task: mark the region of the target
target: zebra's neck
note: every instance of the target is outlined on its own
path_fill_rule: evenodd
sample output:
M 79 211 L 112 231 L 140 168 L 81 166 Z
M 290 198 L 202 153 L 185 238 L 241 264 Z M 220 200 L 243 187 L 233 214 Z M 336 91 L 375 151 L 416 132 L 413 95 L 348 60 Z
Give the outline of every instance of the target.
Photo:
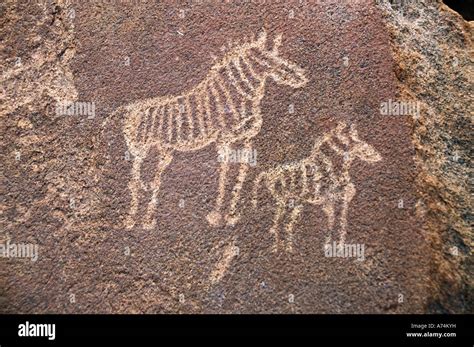
M 347 155 L 348 152 L 346 148 L 348 144 L 341 142 L 339 138 L 335 135 L 333 135 L 325 142 L 330 151 L 334 153 L 339 156 L 343 156 Z
M 332 135 L 322 141 L 313 149 L 311 156 L 313 160 L 318 161 L 330 161 L 333 163 L 339 162 L 341 164 L 339 166 L 340 170 L 347 171 L 354 157 L 351 154 L 348 142 L 343 143 L 339 137 L 335 135 Z
M 247 51 L 241 54 L 237 54 L 226 58 L 212 67 L 208 80 L 203 81 L 203 85 L 207 85 L 214 80 L 218 81 L 224 87 L 228 89 L 226 91 L 234 90 L 240 97 L 249 100 L 254 100 L 263 97 L 263 94 L 265 82 L 268 76 L 259 69 L 258 62 L 252 58 L 251 53 Z

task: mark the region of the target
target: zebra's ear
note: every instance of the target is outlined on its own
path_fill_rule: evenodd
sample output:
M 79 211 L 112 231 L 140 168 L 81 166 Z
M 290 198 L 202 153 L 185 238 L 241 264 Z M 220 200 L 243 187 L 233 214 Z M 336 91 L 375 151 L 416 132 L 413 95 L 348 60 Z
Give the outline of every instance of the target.
M 258 40 L 257 42 L 262 45 L 262 44 L 264 45 L 266 41 L 266 32 L 264 29 L 258 36 Z
M 339 133 L 346 128 L 347 124 L 344 122 L 339 122 L 336 128 L 336 131 Z
M 358 134 L 355 124 L 351 124 L 350 129 L 350 134 L 353 139 L 358 139 Z
M 280 47 L 282 40 L 282 34 L 278 34 L 275 38 L 273 44 L 273 51 L 276 55 L 278 52 L 278 48 Z

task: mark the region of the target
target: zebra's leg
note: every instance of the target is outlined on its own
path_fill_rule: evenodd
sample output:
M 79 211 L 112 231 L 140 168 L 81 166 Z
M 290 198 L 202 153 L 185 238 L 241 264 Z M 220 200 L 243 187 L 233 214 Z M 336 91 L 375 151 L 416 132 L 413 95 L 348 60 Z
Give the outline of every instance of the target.
M 228 225 L 235 225 L 240 218 L 240 214 L 236 213 L 237 205 L 239 201 L 240 197 L 240 193 L 247 174 L 249 163 L 241 163 L 240 165 L 236 183 L 233 189 L 230 204 L 229 212 L 226 217 L 226 221 Z M 251 145 L 248 141 L 244 145 L 244 151 L 251 151 Z
M 351 201 L 355 195 L 356 191 L 354 184 L 350 183 L 345 187 L 343 198 L 342 209 L 340 219 L 340 229 L 339 242 L 340 244 L 344 244 L 347 230 L 347 214 L 349 205 Z
M 287 251 L 292 253 L 293 251 L 294 238 L 294 234 L 293 232 L 294 226 L 297 222 L 302 211 L 302 207 L 303 206 L 299 205 L 294 207 L 290 215 L 290 220 L 286 226 L 286 233 L 287 237 L 286 244 L 286 249 Z
M 260 173 L 254 181 L 254 184 L 252 192 L 252 204 L 254 208 L 256 208 L 258 203 L 258 190 L 264 179 L 266 174 L 263 172 L 261 173 Z
M 157 198 L 159 191 L 161 183 L 161 176 L 163 172 L 167 167 L 170 163 L 173 157 L 169 154 L 164 154 L 161 159 L 159 165 L 154 176 L 154 178 L 150 184 L 151 192 L 151 198 L 148 204 L 143 225 L 145 229 L 149 230 L 155 227 L 156 223 L 156 219 L 154 217 L 156 210 L 157 202 Z
M 328 236 L 326 239 L 326 244 L 330 244 L 332 241 L 333 227 L 334 229 L 335 214 L 334 203 L 331 201 L 325 201 L 323 205 L 323 211 L 326 215 L 327 219 Z
M 280 243 L 280 237 L 279 233 L 280 229 L 280 222 L 282 218 L 283 217 L 284 217 L 285 208 L 285 204 L 284 204 L 277 202 L 277 207 L 275 215 L 274 214 L 273 224 L 270 230 L 270 232 L 274 237 L 274 243 L 272 247 L 272 252 L 276 252 L 278 250 Z
M 130 229 L 134 227 L 135 221 L 135 216 L 137 212 L 139 199 L 140 187 L 142 186 L 140 174 L 141 165 L 143 160 L 141 156 L 135 154 L 133 161 L 131 175 L 128 186 L 129 188 L 131 199 L 129 211 L 127 217 L 125 221 L 125 229 Z
M 220 225 L 222 217 L 221 212 L 222 206 L 224 201 L 226 184 L 228 176 L 229 165 L 226 161 L 222 161 L 220 164 L 219 180 L 218 193 L 215 204 L 214 210 L 210 212 L 207 216 L 207 220 L 210 225 L 215 226 Z

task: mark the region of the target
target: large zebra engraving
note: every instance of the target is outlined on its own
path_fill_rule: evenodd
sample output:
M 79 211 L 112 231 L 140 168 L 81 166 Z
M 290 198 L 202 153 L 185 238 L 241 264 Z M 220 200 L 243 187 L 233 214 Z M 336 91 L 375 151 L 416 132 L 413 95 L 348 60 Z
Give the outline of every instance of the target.
M 330 243 L 335 230 L 335 214 L 339 211 L 339 232 L 338 243 L 345 244 L 348 207 L 356 192 L 356 188 L 352 182 L 349 171 L 353 160 L 358 159 L 372 163 L 379 161 L 383 158 L 373 147 L 360 139 L 354 125 L 349 129 L 345 123 L 340 123 L 335 129 L 316 141 L 310 155 L 302 160 L 285 165 L 281 165 L 261 173 L 256 178 L 253 190 L 253 205 L 257 207 L 258 189 L 262 184 L 266 187 L 276 201 L 276 211 L 270 231 L 274 238 L 274 244 L 273 251 L 277 251 L 281 244 L 280 235 L 281 224 L 284 219 L 288 206 L 291 210 L 289 220 L 285 227 L 286 251 L 293 252 L 293 229 L 298 220 L 303 208 L 304 203 L 321 206 L 327 218 L 328 235 L 326 243 Z M 336 167 L 335 163 L 338 159 L 343 164 Z
M 298 88 L 303 86 L 308 82 L 303 69 L 280 57 L 278 50 L 282 39 L 281 35 L 275 37 L 272 48 L 266 48 L 266 34 L 264 31 L 259 37 L 232 49 L 218 62 L 211 68 L 205 79 L 185 93 L 175 96 L 158 97 L 142 100 L 119 108 L 116 112 L 125 113 L 125 124 L 123 130 L 127 147 L 133 159 L 129 188 L 131 196 L 130 208 L 125 224 L 128 229 L 135 225 L 141 190 L 151 191 L 151 198 L 147 206 L 143 226 L 148 229 L 154 227 L 157 199 L 163 172 L 171 162 L 175 153 L 193 151 L 215 144 L 217 148 L 230 147 L 238 142 L 242 143 L 245 149 L 250 149 L 252 138 L 259 133 L 262 123 L 260 104 L 263 97 L 267 80 L 271 78 L 278 83 Z M 226 215 L 223 212 L 229 164 L 223 161 L 220 165 L 218 194 L 213 211 L 208 214 L 207 219 L 211 225 L 216 226 L 222 223 L 235 224 L 239 218 L 236 208 L 248 168 L 246 162 L 240 165 L 236 181 L 231 192 L 230 206 Z M 151 149 L 156 149 L 159 154 L 159 163 L 153 179 L 148 186 L 143 183 L 140 172 L 143 161 L 149 154 Z

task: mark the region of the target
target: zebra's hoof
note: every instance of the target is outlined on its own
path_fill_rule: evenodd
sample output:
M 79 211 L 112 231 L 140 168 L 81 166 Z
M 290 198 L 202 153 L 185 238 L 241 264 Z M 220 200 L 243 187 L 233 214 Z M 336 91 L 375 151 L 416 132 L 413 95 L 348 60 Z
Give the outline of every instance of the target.
M 220 213 L 215 211 L 211 211 L 207 216 L 207 220 L 210 225 L 216 227 L 220 225 L 221 223 L 222 218 Z
M 135 224 L 134 220 L 130 218 L 127 218 L 124 223 L 124 228 L 128 230 L 133 228 Z
M 155 228 L 156 224 L 156 220 L 152 219 L 153 220 L 149 220 L 143 223 L 143 228 L 146 230 L 150 230 L 154 228 Z
M 229 216 L 226 218 L 226 224 L 230 226 L 235 226 L 239 220 L 240 218 L 240 216 L 239 215 Z

